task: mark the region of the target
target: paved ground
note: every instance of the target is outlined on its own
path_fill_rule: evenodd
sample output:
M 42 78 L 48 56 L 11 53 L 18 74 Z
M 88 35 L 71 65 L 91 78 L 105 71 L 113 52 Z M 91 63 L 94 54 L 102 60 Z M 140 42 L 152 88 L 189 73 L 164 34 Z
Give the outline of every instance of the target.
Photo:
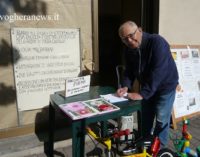
M 1 139 L 0 142 L 0 157 L 47 157 L 47 156 L 44 152 L 45 145 L 43 141 L 37 137 L 34 133 L 30 135 L 22 136 L 13 138 Z M 191 119 L 190 124 L 188 128 L 189 132 L 191 133 L 193 137 L 191 143 L 191 148 L 194 149 L 198 146 L 200 145 L 200 117 L 196 117 Z M 56 142 L 54 146 L 55 148 L 54 156 L 57 157 L 71 157 L 72 148 L 71 147 L 71 140 L 63 140 Z M 98 144 L 99 149 L 94 150 L 95 146 L 91 139 L 87 137 L 86 142 L 86 146 L 85 150 L 86 154 L 85 156 L 95 156 L 94 153 L 101 152 L 102 147 Z M 178 130 L 172 130 L 171 128 L 171 133 L 174 135 L 181 132 L 181 123 L 182 122 L 178 123 Z M 169 147 L 169 148 L 174 149 L 172 142 L 170 140 Z M 64 134 L 66 130 L 61 130 L 59 134 Z M 45 133 L 44 136 L 46 136 Z

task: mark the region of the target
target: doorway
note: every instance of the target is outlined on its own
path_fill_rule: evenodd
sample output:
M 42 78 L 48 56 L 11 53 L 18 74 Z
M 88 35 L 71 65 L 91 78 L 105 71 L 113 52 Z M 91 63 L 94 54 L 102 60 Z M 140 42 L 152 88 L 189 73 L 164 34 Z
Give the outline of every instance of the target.
M 150 33 L 155 32 L 153 33 L 158 33 L 158 20 L 159 0 L 155 0 L 151 1 L 151 3 L 147 0 L 114 0 L 116 1 L 110 0 L 99 0 L 98 3 L 99 33 L 99 84 L 103 86 L 106 85 L 117 87 L 117 83 L 116 66 L 123 63 L 123 55 L 122 51 L 123 49 L 123 45 L 118 35 L 118 29 L 121 23 L 125 21 L 130 20 L 134 21 L 146 31 Z

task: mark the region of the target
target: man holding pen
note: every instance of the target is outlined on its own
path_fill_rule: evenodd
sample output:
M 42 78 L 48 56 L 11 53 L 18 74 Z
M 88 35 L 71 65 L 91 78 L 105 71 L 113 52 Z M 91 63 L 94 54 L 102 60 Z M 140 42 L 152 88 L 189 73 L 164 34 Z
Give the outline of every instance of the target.
M 164 147 L 167 145 L 168 135 L 170 123 L 171 113 L 175 96 L 176 87 L 178 84 L 178 74 L 176 66 L 170 51 L 170 47 L 168 43 L 164 38 L 157 34 L 150 34 L 142 31 L 142 28 L 138 27 L 135 23 L 131 21 L 127 21 L 120 26 L 119 31 L 119 35 L 121 39 L 125 46 L 125 59 L 126 63 L 125 76 L 124 76 L 122 88 L 117 90 L 117 96 L 122 97 L 127 94 L 127 98 L 134 100 L 142 100 L 143 120 L 145 124 L 145 128 L 142 128 L 145 136 L 149 136 L 154 129 L 154 135 L 159 137 L 161 141 L 161 146 Z M 136 78 L 139 82 L 139 92 L 132 92 L 132 87 Z M 153 129 L 154 118 L 156 118 L 156 124 Z

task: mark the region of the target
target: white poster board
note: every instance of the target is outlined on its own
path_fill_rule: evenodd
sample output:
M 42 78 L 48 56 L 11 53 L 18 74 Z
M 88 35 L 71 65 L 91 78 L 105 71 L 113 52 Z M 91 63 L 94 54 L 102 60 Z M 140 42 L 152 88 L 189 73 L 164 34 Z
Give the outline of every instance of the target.
M 174 105 L 174 115 L 176 119 L 182 117 L 194 114 L 200 112 L 200 71 L 199 73 L 200 65 L 200 53 L 198 49 L 187 47 L 189 48 L 171 49 L 172 55 L 175 61 L 178 70 L 179 76 L 179 83 L 181 87 L 182 88 L 178 91 L 177 91 L 175 100 Z
M 38 28 L 13 28 L 11 31 L 12 43 L 13 49 L 15 82 L 16 86 L 18 110 L 21 111 L 37 109 L 41 108 L 49 104 L 49 96 L 53 93 L 65 89 L 65 79 L 68 77 L 74 77 L 79 75 L 81 69 L 80 68 L 80 30 L 78 29 L 60 29 Z

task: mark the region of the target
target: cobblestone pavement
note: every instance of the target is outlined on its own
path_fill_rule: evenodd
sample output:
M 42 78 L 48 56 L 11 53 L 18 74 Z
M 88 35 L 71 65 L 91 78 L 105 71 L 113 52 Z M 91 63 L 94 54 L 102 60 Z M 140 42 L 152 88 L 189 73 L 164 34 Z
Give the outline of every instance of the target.
M 47 157 L 47 156 L 44 152 L 44 143 L 40 141 L 38 141 L 37 136 L 33 135 L 28 135 L 26 136 L 18 137 L 7 139 L 1 139 L 0 142 L 0 157 Z M 190 120 L 190 124 L 188 127 L 189 132 L 192 134 L 191 147 L 194 151 L 196 147 L 200 145 L 200 117 L 195 117 Z M 72 153 L 71 141 L 67 140 L 65 141 L 59 142 L 55 144 L 54 157 L 72 157 Z M 87 138 L 87 141 L 85 146 L 85 150 L 86 154 L 90 154 L 95 152 L 97 155 L 97 150 L 93 151 L 95 147 L 95 146 L 91 139 Z M 170 131 L 172 134 L 181 133 L 181 122 L 179 122 L 177 126 L 178 126 L 178 129 L 176 130 L 171 129 Z M 172 142 L 173 141 L 169 141 L 169 148 L 174 149 Z M 103 147 L 99 144 L 98 146 L 98 150 L 102 151 Z M 84 155 L 87 156 L 92 156 L 90 155 Z M 96 155 L 92 155 L 93 157 Z

